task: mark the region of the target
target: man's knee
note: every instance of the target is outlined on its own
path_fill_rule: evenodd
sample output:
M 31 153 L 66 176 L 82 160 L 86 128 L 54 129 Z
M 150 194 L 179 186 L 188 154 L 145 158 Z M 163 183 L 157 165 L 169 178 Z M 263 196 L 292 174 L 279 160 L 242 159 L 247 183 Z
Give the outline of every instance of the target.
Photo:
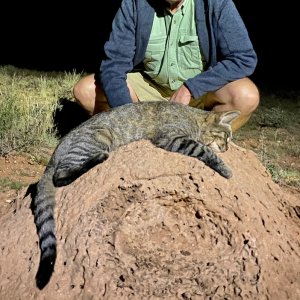
M 249 80 L 245 80 L 242 84 L 236 86 L 232 90 L 232 95 L 231 99 L 233 108 L 236 109 L 240 110 L 243 114 L 250 114 L 255 111 L 259 104 L 260 100 L 260 96 L 259 91 L 255 84 L 251 81 L 248 79 Z
M 249 89 L 246 89 L 241 92 L 241 94 L 235 97 L 235 105 L 240 107 L 245 113 L 251 113 L 255 111 L 259 104 L 260 98 L 259 92 L 257 88 L 253 88 Z
M 74 97 L 76 101 L 81 98 L 82 90 L 81 84 L 80 81 L 78 82 L 74 85 L 72 90 L 73 94 Z
M 97 86 L 95 82 L 94 76 L 93 74 L 84 77 L 75 84 L 73 88 L 73 94 L 76 102 L 87 111 L 88 114 L 93 115 L 101 111 L 105 111 L 105 110 L 109 109 L 109 106 L 101 88 Z
M 73 89 L 73 93 L 75 100 L 81 103 L 86 101 L 90 98 L 94 98 L 95 100 L 95 87 L 96 89 L 94 77 L 93 75 L 89 75 L 87 76 L 82 78 L 74 85 Z
M 74 85 L 72 90 L 75 101 L 76 102 L 79 104 L 83 101 L 80 100 L 83 98 L 82 95 L 82 90 L 80 85 L 79 82 Z

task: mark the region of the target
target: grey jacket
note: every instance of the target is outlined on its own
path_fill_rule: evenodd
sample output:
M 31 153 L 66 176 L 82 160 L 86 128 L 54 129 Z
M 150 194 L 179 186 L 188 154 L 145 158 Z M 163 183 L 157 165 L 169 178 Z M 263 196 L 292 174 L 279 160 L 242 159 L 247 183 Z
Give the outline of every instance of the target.
M 194 98 L 198 98 L 208 91 L 214 91 L 232 81 L 249 76 L 254 72 L 257 62 L 257 57 L 244 24 L 232 0 L 195 0 L 196 14 L 196 24 L 199 40 L 206 62 L 206 70 L 193 78 L 188 79 L 185 83 Z M 126 74 L 131 71 L 143 61 L 151 30 L 155 11 L 159 12 L 162 8 L 163 0 L 123 0 L 112 24 L 112 29 L 109 39 L 104 46 L 105 56 L 101 63 L 99 71 L 96 75 L 96 80 L 102 85 L 111 108 L 132 102 L 126 82 Z

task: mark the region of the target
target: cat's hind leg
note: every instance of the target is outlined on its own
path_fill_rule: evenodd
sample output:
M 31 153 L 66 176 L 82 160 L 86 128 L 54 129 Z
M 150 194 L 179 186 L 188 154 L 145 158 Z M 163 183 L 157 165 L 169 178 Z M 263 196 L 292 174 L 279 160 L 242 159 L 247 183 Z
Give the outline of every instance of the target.
M 107 159 L 109 155 L 108 152 L 103 151 L 98 153 L 91 157 L 89 157 L 85 160 L 79 162 L 77 161 L 70 161 L 67 163 L 65 162 L 58 166 L 55 171 L 53 177 L 53 184 L 57 187 L 59 187 L 67 185 L 71 183 L 96 165 L 101 163 Z
M 58 150 L 58 156 L 59 162 L 57 162 L 53 177 L 53 184 L 57 187 L 68 185 L 96 165 L 101 163 L 107 159 L 109 155 L 110 147 L 112 145 L 113 137 L 111 131 L 106 128 L 98 128 L 98 124 L 97 126 L 83 126 L 80 131 L 77 132 L 67 140 Z

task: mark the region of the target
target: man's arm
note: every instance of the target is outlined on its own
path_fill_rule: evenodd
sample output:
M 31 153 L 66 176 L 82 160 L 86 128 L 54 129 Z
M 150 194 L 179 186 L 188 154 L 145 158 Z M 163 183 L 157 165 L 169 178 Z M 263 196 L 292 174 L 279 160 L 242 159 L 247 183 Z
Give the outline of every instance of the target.
M 100 67 L 100 71 L 97 76 L 102 86 L 111 108 L 132 102 L 130 94 L 126 83 L 127 73 L 133 69 L 133 59 L 135 51 L 135 32 L 134 9 L 134 1 L 130 0 L 124 0 L 115 17 L 112 24 L 112 30 L 109 39 L 105 44 L 104 49 L 105 53 L 105 57 L 101 63 Z

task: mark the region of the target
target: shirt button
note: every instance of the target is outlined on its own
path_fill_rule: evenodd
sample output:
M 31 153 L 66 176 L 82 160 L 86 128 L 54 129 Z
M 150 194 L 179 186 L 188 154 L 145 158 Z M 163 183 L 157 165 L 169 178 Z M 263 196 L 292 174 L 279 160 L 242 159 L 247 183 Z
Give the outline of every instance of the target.
M 174 66 L 176 64 L 172 63 L 171 62 L 171 66 Z

